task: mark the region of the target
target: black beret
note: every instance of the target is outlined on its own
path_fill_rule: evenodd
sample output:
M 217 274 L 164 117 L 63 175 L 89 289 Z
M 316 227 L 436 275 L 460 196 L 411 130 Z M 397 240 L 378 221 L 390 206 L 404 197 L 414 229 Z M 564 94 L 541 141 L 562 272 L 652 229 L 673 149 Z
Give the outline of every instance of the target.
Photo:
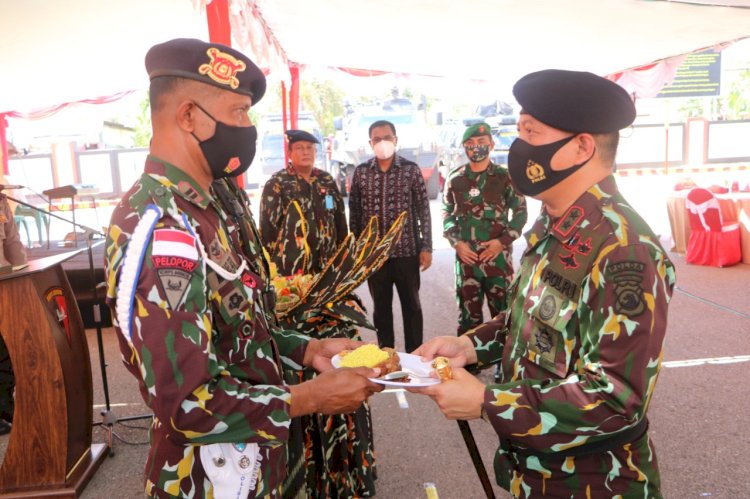
M 216 43 L 209 43 L 196 39 L 179 38 L 155 45 L 146 54 L 145 65 L 150 79 L 168 76 L 187 78 L 245 95 L 251 96 L 254 104 L 260 101 L 266 91 L 266 78 L 258 66 L 242 53 L 228 46 Z
M 557 129 L 573 132 L 602 133 L 615 132 L 630 125 L 635 120 L 636 112 L 633 101 L 629 95 L 622 87 L 611 81 L 591 73 L 549 69 L 528 74 L 520 79 L 513 87 L 513 93 L 518 103 L 524 111 L 540 121 Z
M 319 140 L 313 135 L 307 131 L 291 129 L 286 131 L 287 140 L 290 146 L 296 142 L 303 141 L 315 143 L 319 143 Z

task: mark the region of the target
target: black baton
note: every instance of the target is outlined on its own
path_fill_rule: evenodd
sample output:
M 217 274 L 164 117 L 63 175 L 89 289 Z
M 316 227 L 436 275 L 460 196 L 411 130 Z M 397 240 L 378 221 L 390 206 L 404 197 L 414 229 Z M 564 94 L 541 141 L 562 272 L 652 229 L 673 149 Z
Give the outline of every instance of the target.
M 494 492 L 477 446 L 471 429 L 468 422 L 464 420 L 457 420 L 458 425 L 474 466 L 485 493 L 488 499 L 495 499 Z

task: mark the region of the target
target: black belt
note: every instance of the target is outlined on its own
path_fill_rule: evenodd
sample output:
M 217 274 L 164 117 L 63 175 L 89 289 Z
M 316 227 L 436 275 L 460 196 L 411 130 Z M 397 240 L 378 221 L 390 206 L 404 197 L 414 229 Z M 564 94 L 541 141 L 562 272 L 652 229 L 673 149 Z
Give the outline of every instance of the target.
M 617 448 L 628 443 L 636 441 L 644 435 L 648 428 L 648 421 L 645 417 L 632 427 L 614 434 L 609 437 L 599 441 L 584 444 L 561 451 L 544 451 L 528 448 L 519 448 L 510 444 L 508 448 L 510 452 L 523 457 L 536 456 L 544 458 L 558 458 L 577 457 L 589 455 L 600 454 Z

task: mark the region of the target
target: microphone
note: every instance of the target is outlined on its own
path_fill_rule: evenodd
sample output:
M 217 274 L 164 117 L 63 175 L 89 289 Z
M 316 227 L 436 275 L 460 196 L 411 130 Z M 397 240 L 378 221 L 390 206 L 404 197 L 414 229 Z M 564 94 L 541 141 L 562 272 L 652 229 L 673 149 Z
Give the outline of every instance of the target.
M 20 185 L 8 185 L 0 184 L 0 191 L 6 190 L 19 189 L 25 188 L 24 186 Z

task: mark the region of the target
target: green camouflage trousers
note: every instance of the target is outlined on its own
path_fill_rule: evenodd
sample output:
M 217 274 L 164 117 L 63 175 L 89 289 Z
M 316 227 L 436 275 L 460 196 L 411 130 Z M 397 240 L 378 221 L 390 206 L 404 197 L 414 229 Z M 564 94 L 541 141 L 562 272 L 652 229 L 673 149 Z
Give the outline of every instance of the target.
M 455 267 L 455 281 L 456 295 L 459 312 L 457 334 L 460 335 L 484 322 L 482 311 L 485 295 L 491 318 L 495 316 L 507 308 L 507 289 L 513 277 L 513 270 L 509 252 L 503 251 L 495 261 L 473 265 L 466 264 L 457 257 Z

